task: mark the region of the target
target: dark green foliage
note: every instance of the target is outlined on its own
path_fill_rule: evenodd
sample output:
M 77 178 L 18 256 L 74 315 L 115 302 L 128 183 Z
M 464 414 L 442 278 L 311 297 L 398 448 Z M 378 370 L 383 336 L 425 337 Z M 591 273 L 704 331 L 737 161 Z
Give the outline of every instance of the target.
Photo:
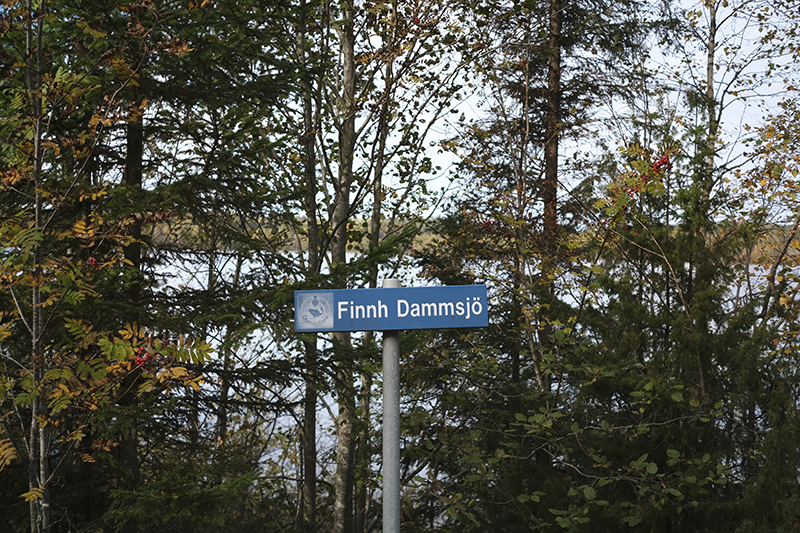
M 744 271 L 736 258 L 753 244 L 755 221 L 718 223 L 707 220 L 694 190 L 673 186 L 660 196 L 641 195 L 635 207 L 621 211 L 627 219 L 586 233 L 580 255 L 596 260 L 589 270 L 563 273 L 562 303 L 547 310 L 551 321 L 558 319 L 540 366 L 550 379 L 543 391 L 524 339 L 524 325 L 512 321 L 509 273 L 479 264 L 511 265 L 493 237 L 471 218 L 452 217 L 438 227 L 443 240 L 418 256 L 426 274 L 446 282 L 488 282 L 493 288 L 492 328 L 464 335 L 428 337 L 416 351 L 407 384 L 409 397 L 422 406 L 408 430 L 416 439 L 406 455 L 411 464 L 426 463 L 427 479 L 419 479 L 423 501 L 435 502 L 451 529 L 480 531 L 489 522 L 494 528 L 593 531 L 627 531 L 631 525 L 655 531 L 752 531 L 793 527 L 796 519 L 797 457 L 794 389 L 797 377 L 775 350 L 780 333 L 759 316 L 761 297 L 731 293 Z M 518 380 L 511 379 L 514 349 L 522 353 Z M 584 298 L 568 299 L 567 287 L 582 284 Z M 672 171 L 667 178 L 680 181 L 680 172 Z
M 141 227 L 161 235 L 153 245 L 173 250 L 201 247 L 213 254 L 217 246 L 247 253 L 254 231 L 267 219 L 277 200 L 257 178 L 266 172 L 255 162 L 276 140 L 262 143 L 264 123 L 255 120 L 292 85 L 282 66 L 268 66 L 282 29 L 263 22 L 276 19 L 273 7 L 260 4 L 243 17 L 241 2 L 227 7 L 152 3 L 45 5 L 40 66 L 48 96 L 42 179 L 47 231 L 22 233 L 33 218 L 34 173 L 28 155 L 34 116 L 27 115 L 24 4 L 3 7 L 3 52 L 2 181 L 3 274 L 2 389 L 3 457 L 2 510 L 4 530 L 17 531 L 31 527 L 28 504 L 19 496 L 29 490 L 10 481 L 25 481 L 25 418 L 31 416 L 20 378 L 31 363 L 24 322 L 32 290 L 12 270 L 19 257 L 19 270 L 32 268 L 33 255 L 21 254 L 8 243 L 43 249 L 57 282 L 41 289 L 49 312 L 43 343 L 48 346 L 48 365 L 59 365 L 68 356 L 97 362 L 95 350 L 81 337 L 70 338 L 64 319 L 78 319 L 99 331 L 124 329 L 128 323 L 146 326 L 151 333 L 200 351 L 211 328 L 228 328 L 229 342 L 220 344 L 227 353 L 252 331 L 255 315 L 242 319 L 243 307 L 255 305 L 237 284 L 203 297 L 166 293 L 150 259 L 141 273 L 136 241 Z M 250 442 L 235 442 L 243 419 L 254 405 L 247 398 L 228 401 L 212 375 L 221 375 L 227 388 L 250 395 L 257 380 L 286 382 L 287 369 L 268 365 L 235 374 L 227 361 L 218 368 L 209 367 L 202 399 L 193 389 L 135 393 L 146 381 L 132 372 L 122 386 L 128 392 L 53 415 L 52 447 L 45 459 L 55 476 L 46 482 L 53 523 L 39 526 L 48 531 L 85 531 L 153 529 L 194 531 L 214 528 L 276 530 L 292 519 L 283 507 L 292 504 L 276 495 L 286 488 L 272 487 L 260 465 L 268 437 L 250 430 Z M 223 148 L 196 152 L 207 159 L 180 162 L 166 157 L 167 138 L 200 146 L 207 141 Z M 64 385 L 69 393 L 105 385 L 77 375 Z M 135 153 L 130 133 L 145 114 L 142 142 L 153 149 Z M 175 319 L 187 301 L 203 319 Z M 205 432 L 187 431 L 201 414 L 212 422 Z M 290 409 L 283 400 L 259 403 L 259 411 Z M 166 223 L 190 228 L 176 237 L 162 234 Z M 222 433 L 213 421 L 221 416 L 218 406 L 224 404 L 227 427 Z M 259 491 L 267 491 L 275 502 L 261 507 Z M 15 440 L 17 455 L 6 455 L 8 438 Z M 193 91 L 185 83 L 191 78 L 204 89 Z M 170 371 L 159 364 L 147 369 L 154 373 Z M 242 102 L 261 103 L 257 114 Z M 131 173 L 141 165 L 145 181 Z M 153 337 L 140 340 L 151 351 Z M 194 44 L 204 50 L 199 54 L 188 53 Z M 218 16 L 226 10 L 232 19 Z

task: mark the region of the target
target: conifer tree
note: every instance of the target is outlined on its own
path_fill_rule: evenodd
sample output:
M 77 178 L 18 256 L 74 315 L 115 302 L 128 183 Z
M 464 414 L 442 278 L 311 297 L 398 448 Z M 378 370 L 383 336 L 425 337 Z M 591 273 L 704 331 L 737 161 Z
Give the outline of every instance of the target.
M 573 262 L 556 281 L 561 302 L 531 298 L 528 309 L 513 304 L 514 296 L 530 297 L 513 283 L 520 249 L 535 257 L 539 235 L 531 231 L 522 241 L 519 228 L 528 226 L 515 207 L 529 205 L 517 179 L 522 159 L 513 157 L 520 137 L 513 121 L 477 123 L 470 133 L 475 142 L 465 165 L 489 194 L 475 193 L 440 228 L 446 243 L 423 253 L 420 264 L 431 277 L 451 282 L 480 279 L 496 283 L 496 329 L 463 336 L 431 335 L 428 348 L 414 353 L 420 365 L 409 377 L 410 392 L 431 387 L 437 410 L 432 416 L 414 411 L 412 421 L 420 445 L 409 458 L 411 470 L 424 463 L 430 478 L 418 487 L 426 509 L 463 529 L 493 522 L 499 513 L 521 526 L 595 530 L 598 519 L 608 531 L 638 525 L 659 530 L 745 530 L 785 526 L 793 505 L 787 498 L 795 481 L 771 477 L 775 505 L 763 514 L 736 504 L 764 494 L 762 480 L 777 473 L 767 465 L 786 462 L 795 452 L 769 448 L 792 424 L 769 407 L 783 394 L 761 395 L 765 390 L 786 390 L 768 362 L 775 357 L 776 329 L 758 315 L 764 295 L 744 294 L 755 288 L 753 262 L 741 263 L 742 251 L 758 249 L 763 209 L 739 218 L 743 205 L 752 199 L 725 185 L 740 179 L 733 163 L 723 157 L 722 110 L 739 88 L 712 77 L 719 71 L 740 79 L 742 61 L 717 70 L 721 30 L 716 41 L 707 41 L 703 65 L 710 64 L 709 77 L 691 80 L 700 87 L 687 102 L 697 122 L 689 126 L 663 106 L 672 96 L 660 86 L 639 86 L 638 100 L 622 107 L 642 112 L 613 119 L 626 125 L 620 144 L 625 149 L 581 170 L 582 174 L 614 176 L 598 203 L 577 189 L 570 196 L 586 221 L 569 243 Z M 517 349 L 525 363 L 516 371 L 507 318 L 545 310 L 550 321 L 543 357 Z M 775 262 L 767 258 L 766 280 L 782 268 L 786 255 L 778 252 Z M 538 395 L 532 390 L 538 372 L 547 373 L 551 386 Z M 469 401 L 463 403 L 432 385 L 437 379 Z M 763 442 L 771 460 L 744 452 Z M 777 251 L 793 238 L 793 221 L 789 220 Z M 535 458 L 545 453 L 552 465 L 543 471 Z M 505 382 L 510 376 L 528 386 L 519 389 Z M 653 81 L 652 74 L 628 78 Z M 534 280 L 535 266 L 523 271 Z M 496 106 L 507 117 L 510 106 Z M 501 75 L 490 78 L 501 87 Z M 753 176 L 739 184 L 759 182 Z M 794 410 L 783 402 L 784 414 Z

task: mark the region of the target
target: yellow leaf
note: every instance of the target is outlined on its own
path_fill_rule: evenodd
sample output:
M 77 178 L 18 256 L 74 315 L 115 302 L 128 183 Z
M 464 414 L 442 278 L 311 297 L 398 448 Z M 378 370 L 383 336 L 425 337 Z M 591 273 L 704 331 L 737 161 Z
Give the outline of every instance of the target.
M 29 492 L 24 493 L 20 496 L 25 499 L 26 502 L 31 502 L 41 498 L 44 492 L 44 487 L 39 487 L 30 490 Z
M 86 22 L 82 20 L 78 20 L 77 25 L 82 28 L 83 32 L 88 34 L 96 38 L 101 38 L 106 37 L 107 34 L 99 30 L 94 29 Z
M 5 466 L 9 465 L 12 461 L 18 457 L 15 449 L 11 440 L 7 438 L 7 439 L 0 440 L 0 470 L 2 470 Z

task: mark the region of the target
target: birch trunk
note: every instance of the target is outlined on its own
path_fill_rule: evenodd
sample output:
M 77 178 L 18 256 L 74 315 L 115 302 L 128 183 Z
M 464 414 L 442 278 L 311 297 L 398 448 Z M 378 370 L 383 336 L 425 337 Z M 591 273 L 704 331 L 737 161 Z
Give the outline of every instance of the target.
M 310 275 L 318 274 L 321 266 L 321 242 L 319 226 L 317 222 L 317 182 L 315 136 L 316 126 L 315 109 L 312 90 L 313 82 L 307 52 L 307 3 L 301 0 L 299 7 L 299 15 L 297 39 L 297 51 L 299 62 L 306 70 L 301 83 L 303 94 L 303 160 L 305 193 L 304 204 L 307 228 L 307 268 Z M 297 529 L 303 533 L 314 533 L 316 529 L 317 486 L 316 479 L 317 453 L 316 436 L 317 382 L 318 346 L 316 333 L 313 339 L 303 343 L 305 368 L 304 377 L 303 424 L 301 432 L 302 464 L 301 513 Z
M 341 3 L 342 17 L 340 35 L 342 66 L 341 92 L 337 104 L 340 119 L 338 175 L 335 191 L 332 222 L 333 228 L 333 240 L 331 250 L 333 270 L 346 263 L 346 255 L 350 214 L 350 191 L 353 180 L 355 137 L 355 82 L 356 78 L 354 16 L 354 6 L 351 0 L 345 0 Z M 335 495 L 333 517 L 333 533 L 353 533 L 353 489 L 355 458 L 355 394 L 352 363 L 347 355 L 337 360 L 336 383 L 338 402 L 336 470 L 334 480 Z M 334 344 L 339 354 L 350 352 L 351 346 L 350 333 L 335 333 Z M 346 279 L 340 277 L 335 283 L 340 287 L 345 287 Z

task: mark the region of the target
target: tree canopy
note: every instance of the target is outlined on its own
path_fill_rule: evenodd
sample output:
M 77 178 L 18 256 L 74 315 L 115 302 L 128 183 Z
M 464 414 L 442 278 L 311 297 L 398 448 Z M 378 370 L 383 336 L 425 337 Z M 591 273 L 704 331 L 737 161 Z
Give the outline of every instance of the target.
M 440 3 L 198 0 L 51 3 L 5 0 L 0 11 L 0 529 L 7 532 L 276 531 L 364 533 L 381 531 L 381 363 L 377 333 L 296 333 L 292 325 L 294 290 L 379 287 L 383 278 L 398 278 L 405 286 L 486 284 L 489 296 L 489 328 L 403 331 L 401 338 L 402 531 L 791 531 L 800 523 L 800 372 L 797 361 L 800 137 L 798 2 L 730 0 L 700 3 L 466 0 Z

